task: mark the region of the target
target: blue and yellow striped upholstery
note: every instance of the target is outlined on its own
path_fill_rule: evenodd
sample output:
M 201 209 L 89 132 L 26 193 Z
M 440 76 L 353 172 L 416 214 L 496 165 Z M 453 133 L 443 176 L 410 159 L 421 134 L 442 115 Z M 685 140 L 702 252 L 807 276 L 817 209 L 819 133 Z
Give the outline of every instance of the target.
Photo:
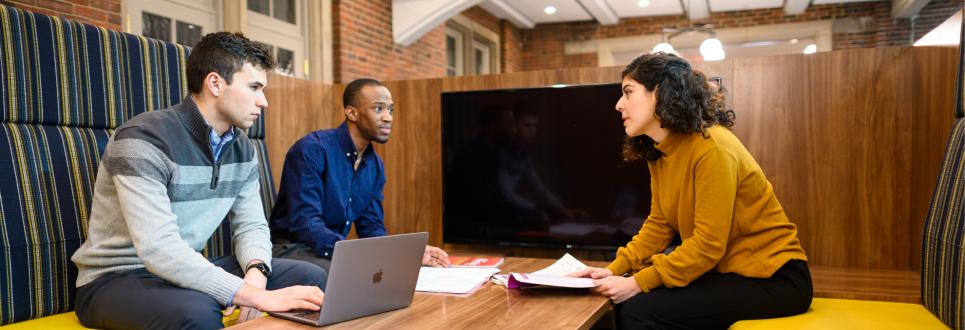
M 114 129 L 127 119 L 142 112 L 167 107 L 180 101 L 187 93 L 184 69 L 189 50 L 185 47 L 7 7 L 0 7 L 0 160 L 0 322 L 4 324 L 70 311 L 73 304 L 76 268 L 69 258 L 85 239 L 94 180 L 101 154 Z M 265 149 L 263 120 L 259 120 L 249 133 L 255 143 L 261 161 L 262 195 L 267 213 L 274 198 L 274 190 Z M 211 257 L 231 253 L 231 232 L 224 224 L 209 241 L 204 253 Z
M 949 326 L 955 329 L 965 329 L 965 121 L 962 107 L 965 94 L 965 81 L 962 73 L 965 68 L 965 51 L 960 51 L 960 60 L 958 90 L 955 112 L 956 121 L 949 138 L 944 159 L 923 230 L 921 277 L 921 295 L 923 304 Z M 963 22 L 962 39 L 965 43 L 965 22 Z

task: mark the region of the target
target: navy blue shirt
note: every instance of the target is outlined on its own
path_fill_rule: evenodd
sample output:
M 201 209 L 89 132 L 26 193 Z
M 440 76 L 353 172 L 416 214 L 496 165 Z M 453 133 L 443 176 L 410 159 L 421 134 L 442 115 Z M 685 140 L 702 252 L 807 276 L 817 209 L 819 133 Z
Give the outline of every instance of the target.
M 351 139 L 346 122 L 341 124 L 338 128 L 326 130 L 320 130 L 310 133 L 296 142 L 286 155 L 278 197 L 273 208 L 270 221 L 273 235 L 281 234 L 311 247 L 318 256 L 331 258 L 335 243 L 346 238 L 353 223 L 360 238 L 386 236 L 383 220 L 382 193 L 386 181 L 382 161 L 370 145 L 360 156 Z M 357 170 L 353 168 L 358 156 L 363 158 Z

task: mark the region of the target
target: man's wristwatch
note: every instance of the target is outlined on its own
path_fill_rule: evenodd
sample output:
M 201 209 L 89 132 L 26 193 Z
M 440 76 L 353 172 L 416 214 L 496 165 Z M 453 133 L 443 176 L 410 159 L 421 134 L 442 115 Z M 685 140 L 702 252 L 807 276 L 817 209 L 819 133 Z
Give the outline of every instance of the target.
M 245 275 L 250 269 L 254 268 L 260 271 L 266 278 L 270 278 L 271 274 L 270 270 L 266 264 L 262 262 L 258 262 L 250 265 L 245 269 Z

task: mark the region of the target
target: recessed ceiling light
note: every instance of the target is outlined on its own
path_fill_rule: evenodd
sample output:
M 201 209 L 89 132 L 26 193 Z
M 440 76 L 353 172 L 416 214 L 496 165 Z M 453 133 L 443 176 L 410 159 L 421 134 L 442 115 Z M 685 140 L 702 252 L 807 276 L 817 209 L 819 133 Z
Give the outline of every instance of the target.
M 642 8 L 648 7 L 650 5 L 650 1 L 648 0 L 641 0 L 638 2 L 638 6 Z
M 545 13 L 550 15 L 555 14 L 557 10 L 556 7 L 552 6 L 546 6 L 544 10 Z
M 807 46 L 806 46 L 804 50 L 803 49 L 803 54 L 814 54 L 816 51 L 816 46 L 815 44 L 811 44 Z
M 790 41 L 791 44 L 795 44 L 799 42 L 800 41 L 796 38 L 792 39 Z

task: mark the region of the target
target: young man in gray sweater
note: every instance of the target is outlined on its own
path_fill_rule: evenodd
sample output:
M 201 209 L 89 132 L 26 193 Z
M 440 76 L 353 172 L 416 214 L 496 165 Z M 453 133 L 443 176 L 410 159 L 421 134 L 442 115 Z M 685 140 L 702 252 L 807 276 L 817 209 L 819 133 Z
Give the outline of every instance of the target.
M 96 178 L 87 239 L 71 258 L 79 269 L 75 305 L 78 317 L 84 326 L 98 328 L 221 328 L 221 306 L 241 306 L 240 323 L 258 316 L 261 311 L 284 311 L 294 309 L 318 310 L 323 301 L 324 270 L 305 262 L 272 258 L 270 236 L 259 193 L 258 159 L 253 145 L 242 130 L 251 126 L 268 104 L 263 92 L 267 74 L 275 64 L 266 49 L 238 34 L 220 32 L 206 35 L 190 53 L 186 70 L 190 96 L 171 108 L 140 114 L 119 127 L 105 149 Z M 230 215 L 235 255 L 209 260 L 199 252 L 226 215 Z

